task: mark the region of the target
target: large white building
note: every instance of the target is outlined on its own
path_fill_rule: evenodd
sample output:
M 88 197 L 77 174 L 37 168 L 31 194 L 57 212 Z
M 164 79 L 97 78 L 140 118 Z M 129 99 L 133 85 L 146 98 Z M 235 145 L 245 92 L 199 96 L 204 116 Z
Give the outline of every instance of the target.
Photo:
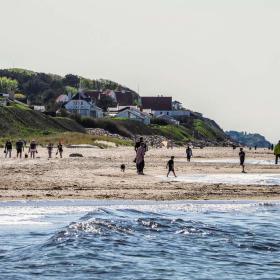
M 79 92 L 70 100 L 64 105 L 65 109 L 69 112 L 73 114 L 77 114 L 81 116 L 84 116 L 98 118 L 102 118 L 103 116 L 103 110 L 97 106 L 95 104 L 88 96 L 83 93 Z
M 192 111 L 183 109 L 180 102 L 176 101 L 173 104 L 172 99 L 172 97 L 168 97 L 160 96 L 151 97 L 147 96 L 148 97 L 141 97 L 141 107 L 143 112 L 151 113 L 153 116 L 157 117 L 163 115 L 164 115 L 176 118 L 177 117 L 187 117 L 191 116 L 191 112 Z

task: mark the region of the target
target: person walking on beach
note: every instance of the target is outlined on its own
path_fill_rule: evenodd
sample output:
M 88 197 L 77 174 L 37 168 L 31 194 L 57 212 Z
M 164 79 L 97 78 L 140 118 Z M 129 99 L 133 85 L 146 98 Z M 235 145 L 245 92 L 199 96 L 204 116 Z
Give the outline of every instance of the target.
M 62 157 L 63 151 L 63 147 L 61 142 L 60 141 L 57 147 L 57 151 L 56 154 L 60 153 L 59 154 L 61 159 Z
M 244 148 L 240 148 L 239 156 L 240 160 L 240 165 L 242 168 L 242 173 L 246 173 L 245 170 L 245 153 L 243 149 Z
M 135 158 L 136 164 L 136 166 L 138 175 L 144 175 L 145 159 L 144 159 L 146 151 L 146 146 L 144 142 L 142 142 L 137 150 L 136 155 L 136 160 Z
M 5 153 L 5 157 L 6 159 L 8 155 L 10 159 L 11 158 L 12 148 L 12 144 L 11 140 L 7 140 L 9 141 L 6 141 L 4 152 Z
M 17 159 L 18 157 L 22 158 L 22 153 L 24 150 L 24 144 L 22 140 L 18 140 L 16 143 Z
M 189 163 L 193 154 L 192 155 L 192 150 L 189 145 L 188 147 L 187 145 L 186 152 L 187 160 Z
M 35 154 L 38 153 L 37 149 L 37 145 L 35 141 L 36 140 L 32 140 L 30 144 L 29 151 L 31 158 L 35 159 L 33 158 L 35 158 Z
M 54 144 L 50 143 L 47 145 L 48 157 L 49 159 L 52 158 L 53 145 Z
M 171 156 L 171 158 L 167 163 L 166 169 L 167 167 L 168 169 L 168 170 L 167 176 L 168 178 L 171 171 L 174 175 L 174 177 L 177 177 L 175 172 L 174 161 L 174 156 Z
M 280 139 L 278 143 L 274 148 L 274 154 L 276 158 L 275 159 L 275 164 L 278 164 L 278 160 L 280 157 Z

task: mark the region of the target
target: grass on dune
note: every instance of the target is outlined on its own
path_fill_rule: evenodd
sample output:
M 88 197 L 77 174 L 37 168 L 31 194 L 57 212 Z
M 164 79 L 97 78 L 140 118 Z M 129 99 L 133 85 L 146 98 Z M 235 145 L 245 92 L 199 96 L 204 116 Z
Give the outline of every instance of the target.
M 49 143 L 57 144 L 60 140 L 64 145 L 85 144 L 89 144 L 105 148 L 108 146 L 95 141 L 104 141 L 113 143 L 119 146 L 128 146 L 132 145 L 132 141 L 129 141 L 107 136 L 99 136 L 91 135 L 83 133 L 75 132 L 65 132 L 63 133 L 56 133 L 48 135 L 33 135 L 26 138 L 22 138 L 29 143 L 34 139 L 38 144 L 42 145 L 46 145 Z M 21 137 L 14 138 L 16 137 L 11 137 L 9 138 L 0 138 L 0 146 L 3 147 L 5 142 L 9 139 L 14 143 Z

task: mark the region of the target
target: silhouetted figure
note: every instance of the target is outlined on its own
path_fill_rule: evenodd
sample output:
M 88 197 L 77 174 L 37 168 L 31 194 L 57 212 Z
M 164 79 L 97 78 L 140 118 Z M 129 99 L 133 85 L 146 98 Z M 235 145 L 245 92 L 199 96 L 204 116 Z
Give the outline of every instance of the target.
M 9 140 L 8 140 L 5 145 L 4 154 L 5 152 L 5 157 L 6 159 L 8 155 L 9 158 L 11 158 L 12 148 L 12 142 Z
M 17 159 L 18 157 L 22 158 L 22 153 L 24 150 L 24 142 L 22 140 L 18 140 L 16 143 Z
M 192 150 L 189 145 L 188 147 L 187 145 L 186 152 L 187 160 L 189 163 L 193 154 L 192 155 Z
M 171 156 L 171 158 L 167 163 L 166 169 L 167 167 L 168 169 L 167 178 L 169 175 L 171 171 L 173 173 L 175 177 L 177 177 L 175 171 L 174 160 L 174 156 Z
M 31 158 L 35 159 L 33 158 L 35 158 L 35 154 L 38 153 L 37 149 L 37 145 L 35 141 L 36 140 L 32 140 L 30 144 L 29 151 Z
M 144 159 L 146 151 L 146 147 L 145 143 L 142 142 L 140 145 L 139 149 L 138 147 L 137 149 L 135 163 L 136 161 L 136 166 L 138 175 L 144 175 L 145 160 Z
M 239 156 L 240 160 L 240 165 L 242 168 L 242 173 L 246 173 L 245 170 L 245 151 L 244 153 L 243 148 L 240 148 Z
M 60 155 L 60 158 L 62 158 L 63 152 L 63 146 L 61 142 L 60 141 L 57 147 L 57 152 L 55 153 Z
M 275 159 L 275 164 L 278 164 L 278 160 L 280 157 L 280 139 L 278 143 L 275 147 L 274 150 L 274 154 L 276 158 Z
M 52 142 L 51 144 L 50 142 L 47 146 L 48 156 L 49 159 L 52 158 L 53 146 Z

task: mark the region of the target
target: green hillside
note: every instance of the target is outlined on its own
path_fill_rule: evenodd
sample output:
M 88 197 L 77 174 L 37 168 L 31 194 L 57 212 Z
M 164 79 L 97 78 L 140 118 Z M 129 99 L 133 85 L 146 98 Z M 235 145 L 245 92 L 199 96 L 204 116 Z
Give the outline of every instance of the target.
M 194 114 L 190 117 L 180 119 L 181 126 L 170 125 L 166 123 L 153 120 L 151 125 L 147 126 L 138 122 L 129 120 L 105 119 L 76 118 L 75 120 L 68 118 L 54 118 L 32 110 L 25 106 L 14 103 L 12 106 L 4 107 L 0 107 L 0 137 L 21 137 L 44 136 L 51 135 L 63 132 L 85 132 L 85 128 L 102 128 L 110 132 L 133 139 L 137 135 L 161 135 L 174 140 L 177 144 L 184 144 L 188 141 L 195 141 L 220 145 L 228 142 L 228 137 L 220 127 L 212 120 L 203 117 L 199 114 Z M 97 80 L 89 79 L 71 74 L 66 75 L 62 77 L 58 75 L 35 72 L 23 69 L 14 68 L 0 70 L 0 92 L 7 92 L 11 91 L 16 93 L 16 98 L 24 102 L 28 99 L 31 104 L 44 105 L 49 112 L 54 112 L 60 108 L 61 104 L 56 104 L 55 100 L 60 95 L 69 92 L 77 92 L 79 85 L 88 90 L 100 90 L 109 89 L 124 90 L 135 97 L 137 100 L 137 93 L 115 82 L 101 79 Z M 112 107 L 111 100 L 99 100 L 101 108 Z
M 80 132 L 84 132 L 84 128 L 73 120 L 68 118 L 55 118 L 47 116 L 39 112 L 34 111 L 26 107 L 16 104 L 11 105 L 13 106 L 0 107 L 0 137 L 11 137 L 15 136 L 28 137 L 38 135 L 47 135 L 52 133 L 70 131 Z

